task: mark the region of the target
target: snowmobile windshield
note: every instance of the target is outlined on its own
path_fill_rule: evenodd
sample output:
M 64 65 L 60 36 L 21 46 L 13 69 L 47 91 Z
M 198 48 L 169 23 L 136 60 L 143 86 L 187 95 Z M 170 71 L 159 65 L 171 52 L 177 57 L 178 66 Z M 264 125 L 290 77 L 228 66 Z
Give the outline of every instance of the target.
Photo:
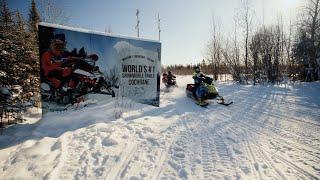
M 204 83 L 208 84 L 212 84 L 213 80 L 213 79 L 209 77 L 205 77 L 203 80 Z

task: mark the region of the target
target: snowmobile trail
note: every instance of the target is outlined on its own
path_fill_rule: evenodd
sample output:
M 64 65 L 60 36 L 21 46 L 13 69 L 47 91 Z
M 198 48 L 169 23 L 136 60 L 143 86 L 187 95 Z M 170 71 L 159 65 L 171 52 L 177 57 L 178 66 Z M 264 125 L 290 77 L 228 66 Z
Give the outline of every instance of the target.
M 219 105 L 215 102 L 204 108 L 197 105 L 186 96 L 184 84 L 192 83 L 192 78 L 188 76 L 177 76 L 177 83 L 182 86 L 172 88 L 168 91 L 160 91 L 160 107 L 154 107 L 123 100 L 123 98 L 116 98 L 117 102 L 110 100 L 102 101 L 84 108 L 67 110 L 62 112 L 49 112 L 41 122 L 30 127 L 26 126 L 8 131 L 9 134 L 0 138 L 1 147 L 0 152 L 0 179 L 76 179 L 202 179 L 281 179 L 285 180 L 298 179 L 320 179 L 320 98 L 317 93 L 320 86 L 320 82 L 309 83 L 292 86 L 247 86 L 230 83 L 215 83 L 223 97 L 235 103 L 227 107 Z M 21 132 L 21 129 L 32 132 Z M 27 138 L 22 136 L 28 134 Z
M 284 114 L 278 114 L 276 117 L 271 115 L 267 118 L 263 119 L 259 119 L 257 115 L 264 111 L 265 107 L 269 106 L 272 107 L 271 105 L 276 98 L 265 98 L 266 100 L 261 102 L 261 94 L 270 94 L 268 89 L 264 88 L 262 92 L 258 91 L 246 94 L 247 96 L 256 98 L 250 98 L 250 102 L 243 98 L 236 101 L 240 108 L 238 108 L 235 112 L 235 108 L 225 109 L 212 105 L 210 108 L 215 108 L 222 111 L 218 113 L 227 114 L 231 114 L 231 116 L 225 116 L 224 119 L 231 119 L 230 124 L 232 123 L 234 127 L 243 127 L 244 131 L 248 131 L 248 127 L 250 127 L 249 131 L 261 135 L 265 138 L 270 139 L 269 142 L 278 142 L 280 139 L 281 144 L 286 143 L 282 145 L 289 146 L 295 146 L 290 149 L 297 149 L 310 155 L 308 159 L 317 161 L 318 157 L 319 149 L 312 145 L 312 147 L 306 144 L 307 137 L 303 137 L 303 133 L 291 133 L 287 130 L 280 126 L 272 126 L 272 124 L 264 124 L 263 121 L 270 119 L 274 120 L 276 118 L 290 119 L 290 118 L 294 119 L 294 116 L 287 116 Z M 259 160 L 253 160 L 253 166 L 255 169 L 259 169 L 259 165 L 256 161 L 265 162 L 262 164 L 267 164 L 269 168 L 273 168 L 273 178 L 280 177 L 283 179 L 287 179 L 288 174 L 282 172 L 281 168 L 277 168 L 277 166 L 273 161 L 274 158 L 268 153 L 262 152 L 261 144 L 251 144 L 254 146 L 248 145 L 252 142 L 251 138 L 255 138 L 256 135 L 249 135 L 247 142 L 249 151 L 252 157 L 255 157 Z M 297 170 L 299 173 L 300 171 L 302 177 L 307 178 L 312 178 L 316 177 L 314 174 Z M 292 165 L 282 162 L 288 168 L 292 168 Z M 311 120 L 315 121 L 318 116 L 312 116 Z M 262 174 L 260 178 L 264 177 L 268 174 Z M 318 134 L 315 128 L 315 131 L 311 131 L 317 135 Z M 218 140 L 215 145 L 221 145 Z M 289 138 L 291 143 L 286 142 Z M 203 141 L 203 146 L 207 145 Z M 271 109 L 276 113 L 278 111 Z M 289 136 L 284 136 L 285 134 L 289 134 Z M 308 127 L 310 123 L 306 123 Z M 271 138 L 267 138 L 271 134 Z M 204 159 L 208 159 L 206 155 Z M 298 118 L 294 120 L 299 121 Z M 259 170 L 257 174 L 261 173 Z M 317 142 L 320 141 L 316 138 Z M 299 124 L 295 124 L 296 127 Z M 226 149 L 225 152 L 229 152 Z M 267 166 L 261 166 L 265 168 Z M 210 117 L 210 114 L 207 116 Z M 204 172 L 207 173 L 207 170 Z M 307 148 L 303 147 L 307 146 Z

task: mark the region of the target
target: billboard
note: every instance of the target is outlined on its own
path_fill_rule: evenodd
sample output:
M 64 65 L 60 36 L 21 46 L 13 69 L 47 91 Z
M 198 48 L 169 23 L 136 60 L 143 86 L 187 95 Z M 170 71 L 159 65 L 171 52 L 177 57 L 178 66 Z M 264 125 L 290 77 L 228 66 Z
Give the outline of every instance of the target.
M 101 100 L 107 100 L 117 96 L 127 97 L 141 103 L 159 106 L 160 80 L 161 56 L 161 43 L 157 41 L 109 35 L 104 33 L 91 31 L 63 26 L 46 23 L 39 23 L 39 46 L 41 77 L 41 92 L 43 107 L 45 109 L 54 106 L 64 107 L 73 104 L 90 99 Z

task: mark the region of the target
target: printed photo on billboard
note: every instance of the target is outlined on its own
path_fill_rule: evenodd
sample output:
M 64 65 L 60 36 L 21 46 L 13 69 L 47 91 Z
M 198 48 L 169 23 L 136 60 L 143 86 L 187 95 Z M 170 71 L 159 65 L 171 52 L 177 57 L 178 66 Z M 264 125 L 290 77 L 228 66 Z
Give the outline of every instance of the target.
M 111 36 L 103 33 L 44 23 L 39 23 L 39 46 L 41 77 L 41 92 L 43 109 L 56 109 L 52 107 L 58 107 L 62 109 L 68 106 L 84 101 L 92 100 L 96 101 L 112 99 L 117 96 L 127 97 L 141 103 L 159 106 L 160 81 L 161 55 L 161 42 L 148 40 L 118 36 Z

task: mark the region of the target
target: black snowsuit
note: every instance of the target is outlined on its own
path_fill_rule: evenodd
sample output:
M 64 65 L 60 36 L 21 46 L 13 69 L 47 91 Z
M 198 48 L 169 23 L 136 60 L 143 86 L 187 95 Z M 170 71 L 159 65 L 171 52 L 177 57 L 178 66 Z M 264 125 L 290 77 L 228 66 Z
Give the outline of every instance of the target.
M 167 77 L 168 82 L 167 83 L 171 85 L 175 85 L 175 78 L 177 77 L 172 74 L 168 74 Z
M 194 81 L 193 95 L 197 100 L 196 90 L 197 92 L 198 86 L 199 88 L 201 84 L 204 77 L 207 77 L 201 72 L 195 72 L 194 71 L 192 79 L 193 77 Z

